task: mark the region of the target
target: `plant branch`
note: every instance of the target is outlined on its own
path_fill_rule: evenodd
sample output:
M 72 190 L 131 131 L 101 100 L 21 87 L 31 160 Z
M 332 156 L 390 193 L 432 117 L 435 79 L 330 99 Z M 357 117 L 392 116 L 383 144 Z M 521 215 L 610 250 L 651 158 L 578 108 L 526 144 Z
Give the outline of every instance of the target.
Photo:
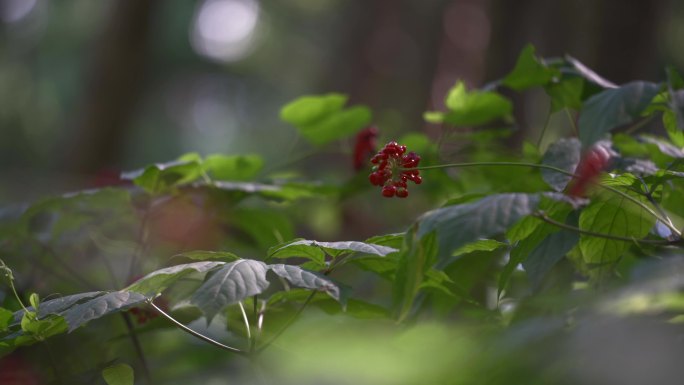
M 141 364 L 144 378 L 146 383 L 152 384 L 151 375 L 144 352 L 142 346 L 138 337 L 134 329 L 130 316 L 127 312 L 121 312 L 122 317 L 128 330 L 131 341 L 137 354 Z
M 174 318 L 165 312 L 157 306 L 151 301 L 147 302 L 160 314 L 166 318 L 182 330 L 190 334 L 195 337 L 200 339 L 210 344 L 225 350 L 241 355 L 246 356 L 247 354 L 245 351 L 226 345 L 214 340 L 209 337 L 202 334 L 190 328 L 178 321 Z
M 608 239 L 629 242 L 660 245 L 665 245 L 677 243 L 678 241 L 659 240 L 645 239 L 640 240 L 635 238 L 625 237 L 602 233 L 584 230 L 555 220 L 546 215 L 545 213 L 540 211 L 534 214 L 533 216 L 540 219 L 545 222 L 564 229 L 578 233 L 595 237 Z
M 564 108 L 564 112 L 565 111 L 568 118 L 576 136 L 579 137 L 579 131 L 574 118 L 572 116 L 568 108 Z
M 251 335 L 250 324 L 243 304 L 241 301 L 237 301 L 242 314 L 244 322 L 248 340 L 249 340 L 251 344 L 252 337 Z
M 549 102 L 549 110 L 546 116 L 545 122 L 544 125 L 537 142 L 537 148 L 539 148 L 541 144 L 547 130 L 548 126 L 550 122 L 550 118 L 552 114 L 552 104 L 553 103 Z
M 577 174 L 555 167 L 542 164 L 519 162 L 469 162 L 465 163 L 454 163 L 428 166 L 424 166 L 402 169 L 402 171 L 413 170 L 423 170 L 449 168 L 476 167 L 483 166 L 500 166 L 523 167 L 551 170 L 574 178 L 578 178 Z M 604 185 L 595 181 L 594 184 L 600 187 L 613 192 L 636 204 L 667 226 L 672 232 L 681 237 L 682 233 L 664 218 L 642 202 L 630 195 L 611 186 Z

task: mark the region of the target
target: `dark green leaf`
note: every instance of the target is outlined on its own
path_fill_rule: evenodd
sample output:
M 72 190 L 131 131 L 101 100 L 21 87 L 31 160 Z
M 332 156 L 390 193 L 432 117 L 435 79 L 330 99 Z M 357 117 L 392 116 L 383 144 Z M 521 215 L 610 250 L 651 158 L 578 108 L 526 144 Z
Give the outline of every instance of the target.
M 106 368 L 102 371 L 102 375 L 105 381 L 109 385 L 134 385 L 134 371 L 129 365 L 125 364 L 118 364 Z
M 265 249 L 277 244 L 284 239 L 291 239 L 294 235 L 294 229 L 290 218 L 285 214 L 272 208 L 268 209 L 250 208 L 240 208 L 230 212 L 230 223 L 237 228 L 243 231 L 252 238 L 258 248 Z
M 536 194 L 509 193 L 503 194 L 491 195 L 476 202 L 460 205 L 449 206 L 431 211 L 426 213 L 418 219 L 418 236 L 422 237 L 436 230 L 439 246 L 439 257 L 448 258 L 459 248 L 478 239 L 490 237 L 504 232 L 521 218 L 532 213 L 539 203 L 540 197 Z
M 375 255 L 382 256 L 399 251 L 394 248 L 380 245 L 355 241 L 327 242 L 322 242 L 311 240 L 298 240 L 272 248 L 269 252 L 269 257 L 281 257 L 300 256 L 312 259 L 320 255 L 316 252 L 309 255 L 300 255 L 308 252 L 312 249 L 323 250 L 334 257 L 342 252 L 356 252 Z
M 398 264 L 396 276 L 393 288 L 393 306 L 396 318 L 400 321 L 407 317 L 412 309 L 415 298 L 425 279 L 425 274 L 434 263 L 437 255 L 437 245 L 435 232 L 419 235 L 416 229 L 417 225 L 414 225 L 411 230 L 406 233 L 404 246 L 398 256 Z
M 62 313 L 68 325 L 68 331 L 70 332 L 88 322 L 92 320 L 97 319 L 109 314 L 127 309 L 144 302 L 148 299 L 143 295 L 138 293 L 125 291 L 117 291 L 108 293 L 71 307 Z
M 205 251 L 197 250 L 195 251 L 190 251 L 181 253 L 174 256 L 175 257 L 184 258 L 192 260 L 201 261 L 213 261 L 232 262 L 241 258 L 236 255 L 230 252 L 218 251 Z
M 345 296 L 341 296 L 341 288 L 334 282 L 324 275 L 305 270 L 297 266 L 280 264 L 276 264 L 268 266 L 273 272 L 289 281 L 292 284 L 296 286 L 319 291 L 324 292 L 337 301 L 344 305 L 346 300 Z
M 242 259 L 225 265 L 204 282 L 200 288 L 193 295 L 190 302 L 200 308 L 206 316 L 208 323 L 212 320 L 216 314 L 229 305 L 234 304 L 246 298 L 260 293 L 269 287 L 269 283 L 266 279 L 267 265 L 259 261 Z
M 3 331 L 7 329 L 11 322 L 13 318 L 13 312 L 9 310 L 0 307 L 0 331 Z
M 142 170 L 138 170 L 121 174 L 122 178 L 130 180 L 150 193 L 158 193 L 166 190 L 171 187 L 190 182 L 196 179 L 200 176 L 202 171 L 201 160 L 181 160 L 151 165 Z
M 368 244 L 373 244 L 385 246 L 397 249 L 400 249 L 402 244 L 405 233 L 397 233 L 393 234 L 389 234 L 376 236 L 366 239 L 364 242 Z
M 581 144 L 579 140 L 575 138 L 563 138 L 550 145 L 543 157 L 542 163 L 546 165 L 556 167 L 571 173 L 574 172 L 580 160 L 581 154 Z M 542 177 L 547 184 L 553 189 L 558 192 L 562 192 L 573 177 L 552 170 L 542 169 L 541 171 Z
M 523 90 L 535 86 L 542 86 L 547 84 L 556 76 L 561 75 L 557 69 L 548 67 L 535 56 L 535 49 L 533 45 L 527 44 L 520 54 L 513 70 L 503 80 L 503 84 L 517 91 Z
M 455 251 L 452 256 L 456 257 L 478 251 L 493 251 L 503 247 L 508 247 L 508 244 L 491 239 L 480 239 L 470 243 L 466 244 Z
M 94 292 L 88 292 L 71 295 L 58 298 L 41 303 L 38 312 L 38 318 L 42 319 L 50 315 L 54 315 L 59 314 L 78 303 L 100 296 L 107 292 L 101 291 L 96 291 Z M 13 314 L 13 325 L 18 324 L 21 320 L 25 310 L 19 310 Z M 35 311 L 34 307 L 29 307 L 28 311 Z
M 307 126 L 312 125 L 341 110 L 346 103 L 347 99 L 346 95 L 332 93 L 330 94 L 315 96 L 306 96 L 300 97 L 289 103 L 282 108 L 280 114 L 280 118 L 284 121 L 296 126 Z
M 207 261 L 191 263 L 173 266 L 165 268 L 152 272 L 130 285 L 125 290 L 142 294 L 146 296 L 151 297 L 163 291 L 179 279 L 193 272 L 204 273 L 225 264 L 225 262 Z
M 566 108 L 578 110 L 582 107 L 582 98 L 584 86 L 584 80 L 579 77 L 567 77 L 569 78 L 564 78 L 559 81 L 548 84 L 545 88 L 546 92 L 551 98 L 551 108 L 552 112 L 556 112 Z
M 589 98 L 585 103 L 578 122 L 580 139 L 584 147 L 588 147 L 600 140 L 611 130 L 620 126 L 631 122 L 641 114 L 658 92 L 659 86 L 653 83 L 640 81 L 635 81 L 617 88 L 607 89 Z
M 532 250 L 528 257 L 522 263 L 533 288 L 538 288 L 546 274 L 552 269 L 554 265 L 562 259 L 572 248 L 576 246 L 579 240 L 579 234 L 568 230 L 561 230 L 548 236 Z
M 507 99 L 495 92 L 491 91 L 481 91 L 477 90 L 468 92 L 464 83 L 460 80 L 449 92 L 446 98 L 445 102 L 448 112 L 426 112 L 424 115 L 425 120 L 432 123 L 448 123 L 457 126 L 468 126 L 485 124 L 494 120 L 509 117 L 512 110 L 512 104 Z

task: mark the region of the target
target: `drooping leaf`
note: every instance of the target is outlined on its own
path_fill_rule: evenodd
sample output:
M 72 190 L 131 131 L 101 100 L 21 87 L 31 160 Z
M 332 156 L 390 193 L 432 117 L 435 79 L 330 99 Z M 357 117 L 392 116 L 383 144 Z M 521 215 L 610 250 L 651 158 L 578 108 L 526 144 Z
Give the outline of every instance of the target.
M 363 243 L 380 245 L 389 247 L 397 249 L 400 249 L 402 244 L 405 233 L 395 233 L 393 234 L 389 234 L 376 236 L 366 239 Z
M 220 251 L 213 251 L 195 250 L 181 253 L 174 256 L 175 257 L 184 258 L 192 260 L 201 261 L 213 261 L 232 262 L 241 258 L 235 254 L 230 252 Z
M 315 145 L 322 145 L 351 135 L 369 124 L 372 119 L 371 110 L 364 106 L 354 106 L 347 109 L 342 109 L 348 97 L 338 94 L 328 94 L 326 95 L 301 97 L 288 104 L 281 109 L 281 119 L 295 126 L 303 137 Z
M 217 271 L 200 286 L 195 292 L 191 298 L 190 303 L 200 308 L 206 316 L 208 322 L 211 322 L 215 315 L 227 306 L 238 302 L 246 298 L 260 293 L 269 287 L 269 283 L 266 278 L 266 273 L 268 269 L 267 265 L 260 261 L 243 259 L 237 261 L 225 264 L 221 269 Z
M 504 232 L 521 218 L 532 213 L 538 205 L 540 198 L 538 194 L 508 193 L 491 195 L 476 202 L 446 207 L 427 212 L 418 219 L 418 236 L 422 237 L 436 230 L 439 247 L 439 258 L 449 258 L 455 250 L 478 239 L 490 237 Z
M 411 230 L 407 231 L 405 237 L 405 244 L 398 256 L 398 265 L 395 280 L 393 286 L 393 305 L 395 316 L 399 321 L 403 320 L 409 315 L 414 303 L 415 298 L 424 282 L 426 273 L 435 262 L 438 250 L 435 232 L 428 233 L 420 235 L 416 229 L 417 225 L 414 225 Z
M 556 167 L 571 173 L 574 172 L 580 160 L 581 154 L 581 144 L 579 140 L 575 138 L 563 138 L 550 145 L 543 157 L 542 163 L 546 165 Z M 552 170 L 542 169 L 541 173 L 544 180 L 551 188 L 558 192 L 562 192 L 573 177 Z
M 296 286 L 324 292 L 344 306 L 346 299 L 341 290 L 340 286 L 324 275 L 305 270 L 297 266 L 281 264 L 276 264 L 268 266 L 273 272 L 289 281 L 292 284 Z
M 205 157 L 202 165 L 205 171 L 211 175 L 215 179 L 220 180 L 243 181 L 251 180 L 256 177 L 263 167 L 265 161 L 258 155 L 231 155 L 213 154 Z
M 616 88 L 607 89 L 593 96 L 586 101 L 581 111 L 578 123 L 580 140 L 585 148 L 602 139 L 611 130 L 625 124 L 629 123 L 638 118 L 658 92 L 659 86 L 653 82 L 635 81 Z
M 40 320 L 50 315 L 54 315 L 59 314 L 78 303 L 100 296 L 107 292 L 101 291 L 95 291 L 93 292 L 88 292 L 70 295 L 46 301 L 40 304 L 37 315 Z M 19 310 L 13 314 L 13 325 L 20 322 L 24 314 L 24 310 Z M 35 311 L 34 307 L 29 307 L 28 311 Z
M 68 325 L 68 331 L 70 332 L 90 321 L 115 312 L 121 311 L 142 303 L 148 299 L 143 295 L 138 293 L 126 291 L 116 291 L 99 296 L 74 306 L 61 313 L 65 319 Z
M 468 92 L 464 83 L 460 80 L 449 92 L 446 98 L 445 102 L 448 112 L 427 112 L 423 115 L 425 120 L 432 123 L 448 123 L 457 126 L 468 126 L 484 124 L 499 119 L 509 117 L 512 110 L 512 104 L 507 99 L 495 92 L 491 91 L 482 91 L 476 90 Z
M 125 364 L 118 364 L 105 368 L 102 372 L 102 376 L 108 385 L 134 385 L 134 371 L 129 365 Z
M 230 214 L 230 221 L 231 225 L 245 232 L 254 242 L 257 247 L 261 249 L 265 249 L 270 247 L 279 243 L 284 239 L 291 239 L 294 235 L 294 229 L 290 218 L 284 213 L 273 209 L 247 208 L 243 208 L 234 209 Z
M 560 75 L 558 70 L 547 66 L 535 56 L 535 47 L 529 43 L 523 49 L 518 58 L 514 69 L 503 79 L 503 84 L 514 90 L 518 91 L 537 86 L 542 86 L 547 84 L 556 76 Z
M 186 160 L 180 160 L 164 163 L 159 163 L 151 165 L 143 169 L 124 173 L 121 175 L 122 179 L 132 180 L 137 185 L 151 193 L 158 193 L 166 190 L 174 186 L 190 182 L 198 178 L 201 174 L 202 170 L 201 159 L 194 159 L 190 160 L 190 157 L 186 156 Z
M 193 272 L 204 273 L 225 264 L 225 262 L 215 261 L 205 261 L 178 265 L 165 268 L 152 272 L 128 286 L 125 290 L 142 294 L 146 296 L 151 297 L 163 291 L 175 282 L 185 276 Z
M 580 229 L 591 232 L 635 239 L 641 239 L 648 235 L 655 222 L 654 217 L 643 208 L 635 203 L 622 196 L 609 191 L 600 191 L 591 204 L 582 211 L 579 221 Z M 604 266 L 615 262 L 630 247 L 631 243 L 627 241 L 614 240 L 593 236 L 583 233 L 580 238 L 579 246 L 586 263 L 599 266 Z M 622 187 L 622 190 L 643 204 L 648 205 L 646 198 Z

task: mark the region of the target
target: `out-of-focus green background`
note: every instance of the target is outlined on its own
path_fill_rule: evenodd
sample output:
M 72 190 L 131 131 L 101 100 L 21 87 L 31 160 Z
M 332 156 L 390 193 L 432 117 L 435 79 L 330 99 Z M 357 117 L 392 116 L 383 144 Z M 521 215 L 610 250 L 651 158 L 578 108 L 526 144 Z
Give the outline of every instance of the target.
M 531 41 L 543 57 L 571 54 L 609 80 L 620 83 L 635 79 L 660 80 L 664 64 L 684 68 L 684 4 L 675 1 L 571 0 L 548 1 L 466 0 L 299 0 L 277 1 L 243 0 L 163 1 L 1 0 L 0 11 L 0 199 L 9 203 L 91 186 L 123 170 L 172 159 L 185 152 L 259 153 L 272 163 L 289 157 L 296 131 L 278 119 L 278 110 L 284 103 L 303 94 L 335 91 L 349 94 L 351 103 L 369 105 L 385 139 L 414 130 L 436 137 L 440 128 L 423 123 L 422 111 L 441 106 L 445 92 L 460 78 L 477 87 L 510 71 L 522 46 Z M 515 144 L 543 123 L 536 121 L 548 107 L 542 96 L 532 93 L 515 101 L 517 122 L 523 130 L 512 140 Z M 338 157 L 323 160 L 334 164 Z

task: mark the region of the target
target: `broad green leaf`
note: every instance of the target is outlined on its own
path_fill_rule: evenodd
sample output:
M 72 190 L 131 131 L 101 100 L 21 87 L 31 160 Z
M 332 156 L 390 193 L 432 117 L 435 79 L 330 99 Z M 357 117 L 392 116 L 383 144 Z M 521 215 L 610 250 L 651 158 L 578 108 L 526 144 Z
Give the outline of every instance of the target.
M 174 256 L 175 257 L 184 258 L 192 260 L 201 261 L 213 261 L 232 262 L 241 258 L 235 254 L 230 252 L 218 251 L 211 251 L 195 250 L 181 253 Z
M 356 106 L 343 110 L 343 106 L 346 102 L 346 96 L 338 94 L 328 94 L 319 96 L 307 96 L 299 98 L 283 107 L 280 114 L 281 119 L 295 126 L 303 137 L 315 145 L 322 145 L 335 140 L 349 136 L 371 123 L 372 117 L 371 110 L 364 106 Z
M 284 239 L 291 239 L 294 235 L 294 229 L 290 218 L 284 213 L 271 208 L 262 209 L 256 208 L 246 208 L 242 207 L 232 211 L 229 218 L 231 225 L 245 232 L 255 243 L 259 249 L 265 249 L 279 243 Z
M 355 241 L 327 242 L 322 242 L 311 240 L 298 240 L 272 248 L 269 252 L 269 257 L 281 257 L 298 256 L 307 257 L 311 259 L 318 258 L 320 254 L 313 252 L 309 255 L 301 255 L 292 253 L 305 253 L 312 249 L 323 250 L 332 256 L 336 256 L 343 252 L 356 252 L 375 255 L 382 256 L 399 251 L 394 248 L 380 245 Z
M 68 325 L 68 331 L 71 332 L 77 328 L 90 321 L 118 311 L 126 310 L 131 307 L 146 302 L 147 298 L 143 295 L 138 293 L 126 291 L 118 291 L 105 294 L 76 305 L 61 313 L 65 319 Z
M 49 315 L 56 315 L 61 313 L 78 303 L 100 296 L 107 292 L 102 291 L 96 291 L 92 292 L 87 292 L 61 297 L 41 303 L 37 314 L 39 319 L 43 319 Z M 18 324 L 21 320 L 25 310 L 19 310 L 13 314 L 13 325 Z M 28 311 L 35 311 L 34 307 L 29 307 Z
M 351 298 L 347 299 L 345 308 L 343 309 L 338 302 L 327 295 L 323 293 L 316 293 L 310 301 L 310 304 L 319 308 L 329 314 L 342 314 L 360 319 L 370 319 L 389 318 L 388 310 L 381 306 Z M 288 291 L 280 291 L 274 294 L 268 299 L 267 308 L 271 308 L 282 303 L 293 302 L 303 302 L 312 295 L 309 290 L 294 288 Z
M 344 306 L 346 298 L 342 295 L 340 286 L 324 275 L 302 269 L 298 266 L 279 264 L 275 264 L 268 267 L 279 276 L 286 279 L 292 284 L 296 286 L 319 291 L 324 292 Z
M 543 157 L 542 162 L 545 165 L 552 166 L 567 171 L 573 174 L 580 160 L 581 154 L 581 144 L 579 140 L 575 138 L 563 138 L 550 145 Z M 562 192 L 573 177 L 552 170 L 542 169 L 541 173 L 544 180 L 552 189 L 558 192 Z
M 266 273 L 268 269 L 267 265 L 260 261 L 243 259 L 237 261 L 225 264 L 222 268 L 209 277 L 196 291 L 191 298 L 190 303 L 200 308 L 206 316 L 208 323 L 212 320 L 216 314 L 229 305 L 234 304 L 246 298 L 263 292 L 270 285 L 266 278 Z
M 250 180 L 256 177 L 263 167 L 264 163 L 263 159 L 258 155 L 229 155 L 213 154 L 205 157 L 202 165 L 205 171 L 209 173 L 214 179 L 222 180 L 241 181 L 245 181 Z
M 63 333 L 67 331 L 67 324 L 62 316 L 54 316 L 44 319 L 38 320 L 33 312 L 24 313 L 21 323 L 21 331 L 17 333 L 16 340 L 13 342 L 15 346 L 27 345 L 42 341 L 55 335 Z
M 341 110 L 346 103 L 347 99 L 346 95 L 332 93 L 330 94 L 315 96 L 306 96 L 300 97 L 289 103 L 282 108 L 280 112 L 280 118 L 286 122 L 296 126 L 308 126 L 316 123 Z
M 518 91 L 537 86 L 542 86 L 547 84 L 556 76 L 560 75 L 558 70 L 547 66 L 535 56 L 535 49 L 533 45 L 527 44 L 523 49 L 518 58 L 514 68 L 503 80 L 503 84 L 514 90 Z
M 406 233 L 395 233 L 393 234 L 389 234 L 376 236 L 366 239 L 363 243 L 380 245 L 389 247 L 397 249 L 401 248 L 405 234 Z
M 658 93 L 659 88 L 658 84 L 641 81 L 635 81 L 616 88 L 607 89 L 593 96 L 586 101 L 581 111 L 578 123 L 580 139 L 585 149 L 603 138 L 610 130 L 631 122 L 640 115 Z
M 316 184 L 298 183 L 269 184 L 248 182 L 222 181 L 215 181 L 210 184 L 196 184 L 196 186 L 219 190 L 244 195 L 255 194 L 269 200 L 282 201 L 290 201 L 298 199 L 326 195 L 334 195 L 335 191 L 335 187 Z
M 129 365 L 125 364 L 118 364 L 105 368 L 102 372 L 102 376 L 108 385 L 134 385 L 134 371 Z
M 579 77 L 566 77 L 557 82 L 552 82 L 545 87 L 546 92 L 551 98 L 551 111 L 556 112 L 566 108 L 578 110 L 582 107 L 582 98 L 584 87 L 584 80 Z
M 268 251 L 268 258 L 291 258 L 289 257 L 305 258 L 320 264 L 325 264 L 325 253 L 321 248 L 307 244 L 296 244 L 297 241 L 291 241 L 270 248 Z
M 4 308 L 0 308 L 0 331 L 3 331 L 7 329 L 11 322 L 13 318 L 13 312 Z
M 654 217 L 643 208 L 635 203 L 622 196 L 609 191 L 601 191 L 587 208 L 583 209 L 579 221 L 579 228 L 585 231 L 636 239 L 645 238 L 655 223 Z M 625 253 L 632 243 L 631 242 L 608 239 L 582 234 L 580 238 L 579 246 L 585 262 L 592 265 L 603 266 L 614 262 Z M 643 204 L 648 204 L 646 198 L 623 188 L 621 189 Z
M 540 200 L 539 194 L 508 193 L 491 195 L 476 202 L 446 207 L 427 212 L 418 219 L 418 236 L 422 237 L 436 230 L 439 247 L 439 258 L 449 258 L 454 251 L 467 244 L 481 238 L 487 238 L 504 232 L 524 216 L 532 213 L 536 208 Z
M 393 305 L 395 316 L 399 322 L 408 316 L 413 306 L 414 300 L 425 280 L 425 274 L 435 262 L 438 250 L 437 246 L 436 237 L 434 232 L 420 235 L 415 229 L 420 225 L 414 225 L 411 230 L 406 233 L 404 246 L 398 256 L 398 265 L 395 280 L 393 286 Z
M 432 123 L 448 123 L 457 126 L 468 126 L 485 124 L 494 120 L 509 117 L 512 110 L 512 104 L 507 99 L 495 92 L 491 91 L 484 91 L 476 90 L 468 92 L 464 83 L 460 80 L 449 92 L 446 98 L 445 102 L 448 112 L 443 113 L 439 112 L 426 112 L 424 116 L 425 120 Z
M 130 285 L 125 290 L 142 294 L 146 296 L 150 297 L 162 292 L 171 285 L 183 277 L 193 272 L 204 273 L 216 268 L 225 264 L 225 262 L 209 261 L 204 261 L 173 266 L 165 268 L 152 272 Z
M 383 257 L 375 256 L 362 256 L 349 258 L 348 261 L 363 270 L 375 273 L 381 277 L 389 280 L 393 280 L 395 271 L 397 270 L 398 263 L 398 259 L 394 257 L 397 254 L 394 254 Z
M 574 247 L 576 246 L 579 240 L 579 234 L 575 232 L 565 230 L 561 230 L 551 234 L 547 237 L 533 249 L 529 255 L 522 263 L 533 288 L 538 288 L 541 284 L 545 276 L 553 267 L 558 262 Z
M 506 243 L 491 239 L 480 239 L 470 243 L 466 244 L 455 251 L 452 256 L 456 257 L 478 251 L 493 251 L 503 247 L 507 247 L 510 246 Z

